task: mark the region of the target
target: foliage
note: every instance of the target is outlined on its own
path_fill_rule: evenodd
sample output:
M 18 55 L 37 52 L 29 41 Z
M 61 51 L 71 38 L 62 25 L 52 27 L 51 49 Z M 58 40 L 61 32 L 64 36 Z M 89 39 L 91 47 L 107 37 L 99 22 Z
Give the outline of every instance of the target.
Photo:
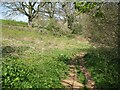
M 118 54 L 117 49 L 119 48 L 116 48 L 118 43 L 117 39 L 118 33 L 117 31 L 118 29 L 117 7 L 115 3 L 113 4 L 109 4 L 109 6 L 106 2 L 102 7 L 97 6 L 99 5 L 98 3 L 84 2 L 77 2 L 75 3 L 75 7 L 79 12 L 80 13 L 85 13 L 80 16 L 84 15 L 82 18 L 82 20 L 78 19 L 79 24 L 78 25 L 76 21 L 70 20 L 70 25 L 74 25 L 72 34 L 73 33 L 81 33 L 93 43 L 90 43 L 85 40 L 80 39 L 68 34 L 70 31 L 63 23 L 59 22 L 55 19 L 51 19 L 42 23 L 38 29 L 42 26 L 43 30 L 46 29 L 49 33 L 43 33 L 36 31 L 32 28 L 31 31 L 25 29 L 25 27 L 19 30 L 18 26 L 19 27 L 26 26 L 26 23 L 10 21 L 4 21 L 3 19 L 3 24 L 7 24 L 3 26 L 3 44 L 2 48 L 3 56 L 2 60 L 3 62 L 3 66 L 2 68 L 3 72 L 2 77 L 3 75 L 3 87 L 36 88 L 60 88 L 64 87 L 60 84 L 61 79 L 65 78 L 66 74 L 68 71 L 68 67 L 67 63 L 71 58 L 69 57 L 71 57 L 82 51 L 86 51 L 89 53 L 85 56 L 84 61 L 85 59 L 85 65 L 92 75 L 96 85 L 99 88 L 103 88 L 108 89 L 114 87 L 118 87 L 118 79 L 119 75 L 117 71 L 118 71 Z M 79 70 L 78 72 L 78 77 L 82 82 L 85 85 L 86 81 L 83 75 Z M 88 14 L 91 10 L 92 14 Z M 16 24 L 16 28 L 12 27 Z M 94 9 L 99 9 L 94 12 Z M 96 17 L 94 17 L 95 12 L 96 13 Z M 6 26 L 10 25 L 10 27 L 9 28 Z M 62 36 L 58 36 L 59 33 Z M 90 46 L 93 45 L 92 49 Z M 76 17 L 72 17 L 72 19 L 75 18 Z M 37 26 L 39 23 L 38 21 Z
M 118 69 L 118 60 L 117 53 L 115 48 L 108 48 L 103 47 L 99 48 L 91 48 L 88 53 L 88 55 L 86 55 L 85 60 L 86 64 L 85 64 L 87 68 L 91 72 L 92 76 L 95 81 L 96 86 L 99 88 L 103 88 L 109 90 L 111 88 L 117 88 L 118 86 L 118 76 L 119 78 Z
M 6 87 L 20 87 L 18 88 L 23 87 L 23 89 L 26 85 L 27 88 L 32 88 L 32 84 L 30 79 L 32 79 L 36 76 L 38 76 L 33 72 L 35 71 L 34 68 L 31 67 L 31 68 L 26 65 L 22 63 L 15 63 L 15 61 L 11 63 L 6 62 L 8 63 L 3 63 L 2 66 L 3 64 L 3 69 L 1 70 L 3 70 L 2 74 L 3 88 Z
M 55 35 L 59 35 L 68 34 L 70 33 L 70 31 L 66 25 L 61 21 L 51 18 L 52 19 L 45 20 L 42 16 L 38 16 L 38 17 L 34 19 L 33 23 L 33 27 L 42 32 L 46 32 L 44 31 L 48 30 L 47 33 L 49 31 Z M 64 29 L 63 27 L 64 25 Z
M 70 32 L 70 30 L 63 24 L 64 23 L 59 21 L 58 23 L 58 21 L 54 19 L 50 19 L 49 21 L 48 19 L 48 23 L 46 27 L 45 28 L 50 31 L 52 31 L 52 33 L 56 35 L 59 34 L 57 35 L 62 34 L 62 35 L 65 34 L 69 34 Z M 64 25 L 64 29 L 63 27 Z
M 79 64 L 77 68 L 77 73 L 79 81 L 84 85 L 88 84 L 87 83 L 87 81 L 83 73 L 80 71 L 79 66 Z M 84 86 L 84 88 L 85 88 L 85 87 Z
M 95 2 L 76 2 L 75 5 L 75 9 L 77 9 L 79 14 L 84 13 L 88 13 L 92 15 L 94 17 L 98 17 L 96 18 L 100 17 L 103 17 L 103 11 L 102 13 L 101 8 L 103 3 Z
M 81 23 L 83 28 L 83 33 L 82 33 L 85 37 L 89 39 L 89 41 L 94 43 L 95 44 L 107 46 L 114 47 L 116 47 L 118 43 L 117 44 L 118 40 L 118 7 L 116 3 L 106 3 L 102 4 L 102 5 L 99 11 L 98 10 L 98 14 L 97 16 L 99 17 L 94 17 L 93 14 L 82 14 L 84 15 L 83 18 L 79 19 L 84 22 L 83 23 L 83 24 Z M 87 26 L 83 26 L 84 25 L 82 24 L 86 25 Z M 102 15 L 100 14 L 101 12 L 102 14 Z
M 73 24 L 74 20 L 74 18 L 75 18 L 73 14 L 70 14 L 68 17 L 68 23 L 67 21 L 68 25 L 68 28 L 71 29 L 72 29 Z
M 95 8 L 98 3 L 94 2 L 75 2 L 75 9 L 79 9 L 77 10 L 82 13 L 90 12 L 91 10 L 91 9 Z
M 38 88 L 36 87 L 40 88 L 44 87 L 45 88 L 50 88 L 50 87 L 54 88 L 63 87 L 60 84 L 61 76 L 63 72 L 63 70 L 64 70 L 65 70 L 65 67 L 63 65 L 63 64 L 59 62 L 59 63 L 54 61 L 52 62 L 47 62 L 46 64 L 39 66 L 37 64 L 37 66 L 31 65 L 29 66 L 25 64 L 18 61 L 16 61 L 12 60 L 12 57 L 10 62 L 3 63 L 3 70 L 2 68 L 3 72 L 2 75 L 3 79 L 2 77 L 3 82 L 2 85 L 3 83 L 3 88 L 7 87 L 8 89 L 8 87 L 13 88 L 11 87 L 19 88 L 17 87 L 22 88 Z M 41 70 L 38 70 L 38 66 L 40 69 Z M 64 67 L 64 69 L 63 69 L 61 68 Z M 48 67 L 50 68 L 47 68 Z
M 54 19 L 50 19 L 48 24 L 46 28 L 49 30 L 59 30 L 59 27 L 55 26 L 57 25 L 56 22 L 58 22 Z
M 66 55 L 62 54 L 61 53 L 58 57 L 58 60 L 62 61 L 66 63 L 67 63 L 72 59 Z
M 39 16 L 34 18 L 33 21 L 33 27 L 37 27 L 38 29 L 43 28 L 45 28 L 48 22 L 48 21 L 43 18 L 43 17 L 39 15 Z
M 82 30 L 82 25 L 79 23 L 73 23 L 72 32 L 72 34 L 76 34 L 81 35 L 83 31 L 82 32 L 83 28 Z
M 54 36 L 54 35 L 50 33 L 48 34 L 44 34 L 33 29 L 31 31 L 27 30 L 18 30 L 19 27 L 13 29 L 12 26 L 9 28 L 5 26 L 3 28 L 3 46 L 2 44 L 3 51 L 2 51 L 4 55 L 3 54 L 2 63 L 3 61 L 2 69 L 3 73 L 2 74 L 3 78 L 2 79 L 3 82 L 2 83 L 4 88 L 12 87 L 13 88 L 63 88 L 63 87 L 60 82 L 62 81 L 60 80 L 65 78 L 68 71 L 68 66 L 66 62 L 69 60 L 69 56 L 70 57 L 81 51 L 83 51 L 89 48 L 89 46 L 87 42 L 86 41 L 81 43 L 77 40 L 72 37 L 70 37 L 70 38 L 64 35 L 60 37 L 58 36 Z

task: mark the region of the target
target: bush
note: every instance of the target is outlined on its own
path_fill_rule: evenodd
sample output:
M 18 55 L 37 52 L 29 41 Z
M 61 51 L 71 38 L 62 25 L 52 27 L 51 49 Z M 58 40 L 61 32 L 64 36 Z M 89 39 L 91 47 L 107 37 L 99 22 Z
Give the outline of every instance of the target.
M 37 27 L 38 29 L 43 28 L 46 26 L 47 22 L 47 20 L 43 20 L 45 19 L 41 16 L 36 17 L 33 21 L 33 27 Z
M 74 23 L 73 27 L 72 28 L 72 34 L 82 34 L 82 25 L 78 23 Z
M 64 25 L 62 21 L 58 21 L 54 19 L 50 19 L 48 22 L 48 26 L 47 24 L 46 29 L 50 30 L 50 32 L 51 30 L 53 34 L 57 35 L 62 34 L 66 34 L 70 33 L 70 31 L 66 25 L 65 24 Z
M 71 32 L 70 31 L 67 26 L 68 25 L 63 24 L 63 22 L 62 21 L 58 21 L 55 19 L 48 19 L 46 20 L 42 17 L 40 16 L 35 19 L 34 20 L 33 25 L 35 28 L 36 26 L 38 30 L 42 30 L 42 31 L 46 29 L 50 31 L 55 35 L 63 34 L 67 34 Z
M 89 15 L 85 15 L 83 16 L 85 17 L 81 18 L 81 22 L 83 20 L 84 22 L 82 23 L 86 23 L 84 25 L 83 35 L 84 34 L 87 39 L 88 37 L 90 41 L 94 43 L 99 45 L 103 45 L 112 47 L 116 47 L 118 44 L 118 11 L 117 9 L 118 7 L 116 3 L 104 3 L 101 8 L 100 11 L 104 14 L 100 17 L 94 17 L 93 14 Z M 100 15 L 100 12 L 99 13 Z
M 109 48 L 103 48 L 105 47 L 101 48 L 91 49 L 85 57 L 85 60 L 87 69 L 89 69 L 92 75 L 94 80 L 97 87 L 98 88 L 104 88 L 104 90 L 107 89 L 109 90 L 111 88 L 117 88 L 118 86 L 118 76 L 119 78 L 118 69 L 118 65 L 117 56 L 116 49 L 112 48 L 113 49 Z
M 49 18 L 48 23 L 46 27 L 46 29 L 51 30 L 54 32 L 59 31 L 60 30 L 60 26 L 59 28 L 57 23 L 55 22 L 58 22 L 54 19 L 50 19 Z

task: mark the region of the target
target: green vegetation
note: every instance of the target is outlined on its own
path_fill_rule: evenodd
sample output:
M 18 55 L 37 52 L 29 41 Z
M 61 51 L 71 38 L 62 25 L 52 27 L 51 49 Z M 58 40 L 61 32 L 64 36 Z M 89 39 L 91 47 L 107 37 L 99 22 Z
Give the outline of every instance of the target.
M 96 82 L 96 86 L 99 88 L 104 88 L 104 90 L 106 89 L 109 90 L 111 88 L 117 88 L 119 86 L 118 83 L 118 76 L 119 78 L 118 69 L 118 61 L 117 52 L 115 51 L 118 51 L 114 48 L 109 48 L 102 47 L 98 48 L 93 48 L 88 51 L 88 55 L 86 55 L 85 59 L 86 63 L 87 64 L 85 64 L 87 68 L 91 73 L 95 82 Z
M 16 21 L 12 20 L 4 20 L 0 19 L 0 23 L 1 21 L 3 25 L 9 25 L 13 26 L 11 25 L 16 26 L 23 26 L 21 27 L 27 26 L 27 23 L 23 22 Z
M 20 25 L 18 22 L 14 22 L 14 24 L 19 26 L 15 28 L 13 27 L 9 28 L 5 26 L 3 28 L 3 41 L 2 52 L 3 58 L 2 63 L 3 61 L 2 68 L 2 78 L 3 82 L 2 84 L 4 88 L 8 87 L 23 88 L 62 88 L 64 87 L 60 83 L 62 79 L 66 78 L 66 76 L 68 72 L 68 64 L 67 62 L 75 55 L 81 52 L 82 51 L 87 51 L 88 53 L 85 57 L 85 64 L 86 68 L 90 71 L 97 87 L 107 89 L 111 87 L 118 87 L 118 83 L 117 82 L 119 74 L 118 75 L 117 69 L 118 71 L 118 66 L 117 62 L 118 62 L 116 49 L 109 47 L 97 48 L 99 47 L 93 47 L 86 41 L 81 41 L 82 39 L 77 38 L 76 39 L 74 35 L 67 35 L 61 36 L 55 35 L 50 32 L 45 33 L 39 32 L 33 29 L 29 30 L 18 30 Z M 86 84 L 86 80 L 84 75 L 79 69 L 79 64 L 78 67 L 78 77 L 79 81 L 85 85 Z M 5 25 L 9 25 L 11 24 L 5 23 L 3 24 Z M 23 26 L 27 24 L 22 22 Z M 3 20 L 3 22 L 9 22 L 4 20 Z
M 81 43 L 80 40 L 75 39 L 75 38 L 64 36 L 55 36 L 50 33 L 44 34 L 40 32 L 33 30 L 29 31 L 23 30 L 17 30 L 17 28 L 8 28 L 4 26 L 3 29 L 3 47 L 2 45 L 3 51 L 2 49 L 3 57 L 3 68 L 2 66 L 3 74 L 2 72 L 3 79 L 2 77 L 3 83 L 3 87 L 7 87 L 26 88 L 61 88 L 63 87 L 60 82 L 61 82 L 61 79 L 65 78 L 68 72 L 68 66 L 66 62 L 67 62 L 68 58 L 82 51 L 83 51 L 87 50 L 90 46 L 87 41 L 85 41 Z
M 3 64 L 2 69 L 3 70 L 2 77 L 2 84 L 4 88 L 8 87 L 19 88 L 63 88 L 61 82 L 63 78 L 64 79 L 68 76 L 72 77 L 69 73 L 69 69 L 77 67 L 77 79 L 81 83 L 85 85 L 84 89 L 86 89 L 88 83 L 88 87 L 93 87 L 94 81 L 96 87 L 101 89 L 105 89 L 109 90 L 115 88 L 115 89 L 119 86 L 118 83 L 119 83 L 118 79 L 120 75 L 118 73 L 118 57 L 120 44 L 119 43 L 119 22 L 118 17 L 119 19 L 120 3 L 105 2 L 107 3 L 99 2 L 41 2 L 39 3 L 30 1 L 29 3 L 25 2 L 18 2 L 10 3 L 6 2 L 2 4 L 10 11 L 5 10 L 8 15 L 16 14 L 20 13 L 28 17 L 28 21 L 27 23 L 8 20 L 0 20 L 2 23 L 2 27 L 3 39 L 1 49 L 2 47 L 2 56 L 3 56 L 2 60 Z M 87 52 L 83 58 L 81 53 L 81 52 Z
M 36 11 L 34 6 L 37 6 L 35 2 L 29 2 L 28 6 L 33 8 L 23 9 L 24 12 L 29 9 L 33 10 L 35 12 L 28 12 L 27 16 L 28 18 L 28 25 L 32 27 L 27 27 L 27 23 L 8 20 L 1 20 L 3 27 L 3 46 L 2 44 L 3 68 L 2 66 L 3 74 L 2 72 L 3 87 L 8 87 L 31 88 L 64 88 L 61 84 L 61 80 L 67 77 L 69 66 L 68 62 L 71 58 L 76 57 L 76 55 L 83 51 L 87 52 L 87 54 L 84 58 L 85 66 L 91 74 L 97 88 L 108 89 L 108 90 L 112 88 L 117 88 L 119 83 L 118 79 L 120 75 L 118 73 L 118 51 L 119 43 L 118 45 L 119 40 L 118 25 L 118 11 L 120 10 L 120 6 L 115 3 L 108 3 L 84 2 L 80 2 L 70 3 L 72 2 L 64 3 L 57 2 L 45 3 L 41 3 L 40 7 L 44 10 L 43 13 L 47 13 L 48 17 L 44 15 L 38 15 L 38 17 L 33 17 L 40 11 Z M 78 64 L 77 70 L 78 80 L 85 85 L 88 82 L 84 75 L 80 70 Z M 19 3 L 20 6 L 16 8 L 24 8 L 25 2 L 23 3 Z M 15 6 L 10 6 L 15 8 L 17 3 L 14 2 Z M 55 7 L 58 5 L 59 3 L 59 7 Z M 70 7 L 73 6 L 73 9 Z M 8 4 L 10 3 L 6 3 L 6 5 Z

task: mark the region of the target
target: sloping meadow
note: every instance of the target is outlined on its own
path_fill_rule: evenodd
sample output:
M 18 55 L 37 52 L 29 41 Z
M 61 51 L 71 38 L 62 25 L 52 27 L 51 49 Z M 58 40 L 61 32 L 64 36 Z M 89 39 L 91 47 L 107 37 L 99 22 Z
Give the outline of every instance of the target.
M 2 84 L 4 88 L 10 87 L 21 88 L 61 88 L 63 87 L 60 82 L 61 82 L 61 79 L 65 78 L 68 72 L 68 65 L 64 62 L 65 60 L 69 60 L 72 56 L 81 51 L 84 51 L 90 47 L 90 46 L 87 41 L 81 42 L 79 41 L 81 40 L 76 40 L 75 38 L 71 38 L 66 36 L 56 36 L 49 34 L 41 34 L 40 32 L 36 31 L 20 30 L 12 28 L 12 29 L 7 27 L 3 27 L 3 41 L 2 52 L 3 56 L 2 63 L 3 61 L 2 68 L 3 72 L 2 73 L 2 79 L 3 83 Z

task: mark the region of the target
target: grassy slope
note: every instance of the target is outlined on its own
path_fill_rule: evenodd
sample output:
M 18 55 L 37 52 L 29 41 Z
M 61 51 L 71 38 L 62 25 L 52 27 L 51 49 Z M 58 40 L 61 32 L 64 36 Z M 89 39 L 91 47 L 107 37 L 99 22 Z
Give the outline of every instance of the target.
M 11 25 L 16 26 L 27 26 L 27 23 L 26 22 L 22 22 L 11 20 L 4 20 L 0 19 L 0 23 L 1 21 L 3 25 L 9 25 L 13 26 Z
M 57 37 L 59 36 L 54 36 L 50 34 L 43 34 L 36 31 L 31 30 L 33 31 L 23 30 L 18 30 L 18 28 L 9 28 L 5 26 L 3 28 L 3 63 L 3 86 L 6 87 L 19 87 L 26 88 L 35 87 L 33 88 L 39 87 L 37 88 L 44 87 L 44 88 L 53 87 L 51 88 L 58 87 L 56 88 L 63 87 L 60 83 L 61 79 L 64 78 L 66 73 L 67 73 L 68 67 L 64 60 L 68 60 L 69 58 L 70 57 L 81 51 L 84 51 L 89 48 L 88 42 L 84 41 L 85 42 L 80 42 L 80 41 L 73 38 L 69 38 L 65 36 Z M 26 25 L 25 23 L 17 22 L 14 21 L 14 23 L 10 21 L 3 21 L 3 24 L 6 25 L 18 25 L 18 26 L 22 25 L 22 26 Z M 60 58 L 65 59 L 61 61 L 62 60 Z
M 65 78 L 68 68 L 68 66 L 64 61 L 69 59 L 69 58 L 82 51 L 88 51 L 88 55 L 85 57 L 86 65 L 86 66 L 91 73 L 96 83 L 97 87 L 101 87 L 106 88 L 115 87 L 119 84 L 117 84 L 118 79 L 117 64 L 117 59 L 115 49 L 105 48 L 89 48 L 90 46 L 87 42 L 83 41 L 81 42 L 77 39 L 69 37 L 63 36 L 60 37 L 51 35 L 50 33 L 46 34 L 43 34 L 33 30 L 29 30 L 26 23 L 17 22 L 13 21 L 5 21 L 4 19 L 3 24 L 3 63 L 3 73 L 2 71 L 3 77 L 3 86 L 6 87 L 17 87 L 28 88 L 32 87 L 37 88 L 41 87 L 45 88 L 52 87 L 52 88 L 57 87 L 62 87 L 60 83 L 60 79 Z M 80 81 L 81 80 L 84 84 L 85 80 L 82 74 L 82 73 L 78 73 Z M 17 27 L 12 27 L 15 26 Z M 24 28 L 19 28 L 22 27 Z

